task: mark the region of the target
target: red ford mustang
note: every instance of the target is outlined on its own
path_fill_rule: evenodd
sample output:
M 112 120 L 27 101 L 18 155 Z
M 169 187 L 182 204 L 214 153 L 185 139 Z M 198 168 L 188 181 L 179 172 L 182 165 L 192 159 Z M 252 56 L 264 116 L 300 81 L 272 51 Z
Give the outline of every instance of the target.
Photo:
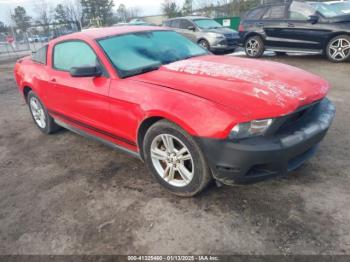
M 63 127 L 98 140 L 115 148 L 122 149 L 143 160 L 159 183 L 175 194 L 186 196 L 192 196 L 204 189 L 212 179 L 224 184 L 246 183 L 284 174 L 296 168 L 312 155 L 329 128 L 335 113 L 335 108 L 325 96 L 330 85 L 319 77 L 293 67 L 276 63 L 213 55 L 175 32 L 163 28 L 138 26 L 98 29 L 90 30 L 61 37 L 52 41 L 32 56 L 19 60 L 15 66 L 14 73 L 20 91 L 26 99 L 35 123 L 42 132 L 49 134 Z

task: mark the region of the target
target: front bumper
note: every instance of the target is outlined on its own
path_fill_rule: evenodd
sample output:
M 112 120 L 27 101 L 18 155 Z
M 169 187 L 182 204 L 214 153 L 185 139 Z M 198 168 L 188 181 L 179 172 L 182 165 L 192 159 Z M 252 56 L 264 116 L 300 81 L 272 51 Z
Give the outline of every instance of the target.
M 236 140 L 238 141 L 196 138 L 196 139 L 207 158 L 211 170 L 215 179 L 225 184 L 244 183 L 255 182 L 279 175 L 285 175 L 287 172 L 295 169 L 301 165 L 315 153 L 318 143 L 322 140 L 331 124 L 335 114 L 335 106 L 326 98 L 307 110 L 301 119 L 297 121 L 293 126 L 288 126 L 282 130 L 266 136 Z M 288 116 L 280 118 L 282 119 Z
M 235 50 L 233 49 L 237 48 L 239 39 L 233 38 L 228 38 L 218 41 L 214 41 L 211 43 L 209 43 L 211 48 L 211 50 L 216 51 L 222 51 Z

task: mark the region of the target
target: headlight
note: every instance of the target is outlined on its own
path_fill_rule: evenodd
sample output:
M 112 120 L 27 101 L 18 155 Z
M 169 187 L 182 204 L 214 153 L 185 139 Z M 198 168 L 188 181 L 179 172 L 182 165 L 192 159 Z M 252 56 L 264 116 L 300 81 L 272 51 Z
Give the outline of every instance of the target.
M 224 35 L 217 33 L 210 32 L 209 35 L 212 37 L 219 39 L 224 39 L 225 38 Z
M 254 120 L 250 122 L 242 123 L 236 125 L 231 131 L 229 138 L 236 139 L 251 137 L 257 136 L 264 135 L 273 122 L 273 119 L 264 119 L 262 120 Z

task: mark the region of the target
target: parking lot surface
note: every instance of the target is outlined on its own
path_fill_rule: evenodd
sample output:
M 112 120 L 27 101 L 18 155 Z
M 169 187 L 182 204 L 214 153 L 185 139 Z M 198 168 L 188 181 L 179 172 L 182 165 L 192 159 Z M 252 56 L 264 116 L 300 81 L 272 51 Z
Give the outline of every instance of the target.
M 141 162 L 125 154 L 114 151 L 96 142 L 66 131 L 49 136 L 42 134 L 33 123 L 26 105 L 16 88 L 12 73 L 13 63 L 0 64 L 0 254 L 205 254 L 350 254 L 350 167 L 349 163 L 350 134 L 350 63 L 333 64 L 320 57 L 306 56 L 291 56 L 271 57 L 262 58 L 289 64 L 305 69 L 325 77 L 333 86 L 328 97 L 337 105 L 337 113 L 332 127 L 322 143 L 316 156 L 286 178 L 275 179 L 252 185 L 217 188 L 214 184 L 196 198 L 181 198 L 169 194 L 154 180 Z

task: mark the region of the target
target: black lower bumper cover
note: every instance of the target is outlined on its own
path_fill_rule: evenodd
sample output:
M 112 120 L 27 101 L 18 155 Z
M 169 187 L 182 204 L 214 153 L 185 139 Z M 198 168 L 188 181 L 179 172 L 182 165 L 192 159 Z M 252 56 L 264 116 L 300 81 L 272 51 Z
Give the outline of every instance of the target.
M 318 144 L 323 138 L 327 132 L 335 115 L 335 107 L 328 99 L 324 99 L 310 112 L 310 116 L 301 125 L 297 130 L 293 129 L 290 133 L 277 134 L 267 137 L 259 137 L 243 139 L 237 141 L 199 138 L 195 138 L 205 154 L 212 172 L 215 179 L 225 184 L 244 183 L 248 183 L 260 181 L 268 178 L 280 175 L 284 175 L 289 171 L 296 169 L 314 154 Z

